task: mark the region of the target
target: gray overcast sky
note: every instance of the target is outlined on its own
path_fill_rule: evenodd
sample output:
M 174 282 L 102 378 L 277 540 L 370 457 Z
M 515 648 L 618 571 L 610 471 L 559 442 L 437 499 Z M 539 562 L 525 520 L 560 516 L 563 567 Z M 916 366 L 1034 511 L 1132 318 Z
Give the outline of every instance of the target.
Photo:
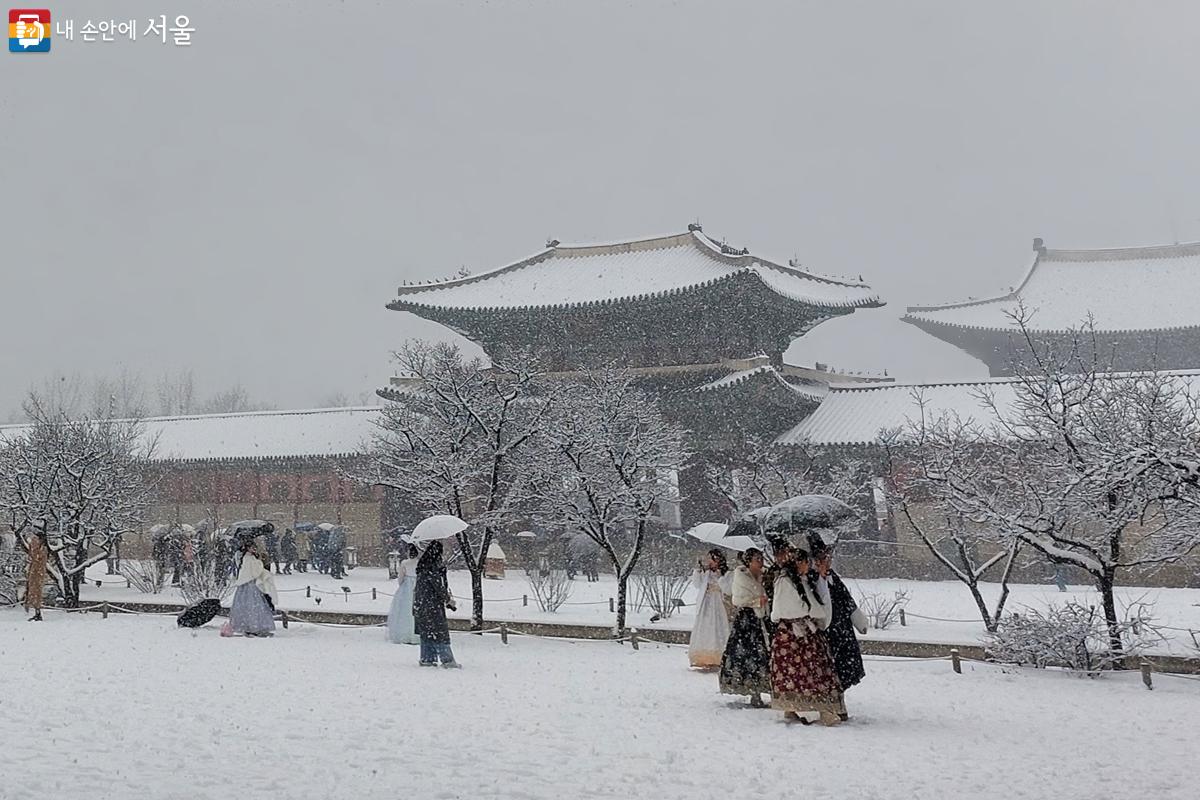
M 831 274 L 863 274 L 890 304 L 823 325 L 790 351 L 790 358 L 919 379 L 983 377 L 983 365 L 898 320 L 906 304 L 955 300 L 996 292 L 1016 282 L 1038 234 L 1051 246 L 1111 246 L 1200 238 L 1199 2 L 1176 2 L 827 2 L 241 2 L 91 0 L 51 3 L 55 19 L 75 19 L 76 41 L 55 41 L 50 55 L 0 55 L 0 221 L 4 234 L 0 415 L 16 406 L 28 385 L 54 372 L 113 373 L 126 366 L 148 377 L 187 366 L 213 391 L 241 381 L 257 397 L 284 407 L 307 407 L 340 390 L 353 397 L 387 380 L 390 348 L 409 336 L 448 336 L 436 325 L 383 309 L 401 280 L 448 276 L 462 264 L 478 272 L 535 252 L 550 235 L 567 242 L 677 231 L 698 216 L 709 234 Z M 77 33 L 85 19 L 145 17 L 186 13 L 197 29 L 190 49 L 149 40 L 83 43 Z

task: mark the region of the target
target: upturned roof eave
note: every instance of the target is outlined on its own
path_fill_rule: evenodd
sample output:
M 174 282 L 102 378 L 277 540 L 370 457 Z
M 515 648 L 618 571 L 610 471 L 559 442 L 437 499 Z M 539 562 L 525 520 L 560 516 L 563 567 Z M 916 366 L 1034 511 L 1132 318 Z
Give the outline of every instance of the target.
M 388 310 L 407 311 L 420 314 L 418 310 L 450 314 L 500 314 L 516 312 L 533 312 L 538 313 L 595 308 L 608 305 L 632 305 L 708 289 L 720 284 L 744 279 L 748 275 L 760 282 L 766 289 L 784 300 L 808 308 L 823 308 L 843 313 L 849 313 L 862 308 L 880 308 L 887 304 L 875 293 L 859 299 L 840 302 L 825 301 L 814 298 L 803 298 L 776 289 L 757 274 L 754 267 L 748 266 L 706 281 L 688 284 L 660 291 L 626 295 L 617 297 L 569 303 L 535 304 L 504 306 L 456 306 L 424 303 L 409 299 L 405 296 L 399 297 L 387 304 Z

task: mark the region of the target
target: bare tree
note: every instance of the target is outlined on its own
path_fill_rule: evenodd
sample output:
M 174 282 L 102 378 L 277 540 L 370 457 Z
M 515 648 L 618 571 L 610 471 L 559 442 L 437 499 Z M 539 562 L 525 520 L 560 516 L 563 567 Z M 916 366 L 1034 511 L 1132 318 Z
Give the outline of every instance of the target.
M 182 370 L 176 374 L 164 374 L 158 381 L 156 387 L 159 406 L 159 414 L 163 416 L 180 416 L 196 413 L 199 406 L 194 376 L 191 370 Z
M 899 509 L 909 526 L 939 563 L 968 588 L 987 631 L 994 632 L 1001 619 L 1010 591 L 1009 584 L 1022 543 L 1019 537 L 997 536 L 995 531 L 983 530 L 954 509 L 935 513 L 937 524 L 928 525 L 917 509 L 931 497 L 921 482 L 906 470 L 904 457 L 900 455 L 904 440 L 902 431 L 887 431 L 879 438 L 887 456 L 888 471 L 885 480 L 885 491 L 889 504 Z M 994 606 L 990 608 L 980 586 L 986 576 L 999 570 L 1000 592 Z M 928 445 L 924 435 L 924 426 L 919 426 L 909 448 L 917 451 Z M 924 398 L 918 392 L 913 398 L 923 413 L 926 407 Z M 960 423 L 957 419 L 945 419 L 939 423 L 943 428 Z
M 684 443 L 685 430 L 664 416 L 653 397 L 633 385 L 630 375 L 606 368 L 565 387 L 561 401 L 557 404 L 543 439 L 542 453 L 529 464 L 536 476 L 532 486 L 536 512 L 550 523 L 577 530 L 591 538 L 609 558 L 617 575 L 617 631 L 625 629 L 628 581 L 637 566 L 647 536 L 659 522 L 664 505 L 680 501 L 673 476 L 684 467 L 690 455 Z
M 999 397 L 995 391 L 980 391 L 979 399 L 991 420 L 987 422 L 922 421 L 922 446 L 912 452 L 912 469 L 941 513 L 963 518 L 995 534 L 1002 545 L 1018 539 L 1057 564 L 1073 565 L 1090 573 L 1100 594 L 1112 653 L 1123 651 L 1114 591 L 1120 576 L 1131 570 L 1149 570 L 1181 560 L 1200 546 L 1200 495 L 1198 491 L 1200 420 L 1191 378 L 1152 371 L 1135 374 L 1111 373 L 1101 361 L 1091 322 L 1074 333 L 1064 349 L 1034 339 L 1023 310 L 1014 318 L 1029 357 L 1015 365 L 1010 397 Z
M 465 361 L 456 346 L 412 341 L 394 355 L 401 369 L 418 379 L 417 388 L 385 406 L 379 434 L 374 439 L 371 456 L 376 468 L 368 481 L 402 491 L 408 500 L 425 512 L 451 514 L 471 524 L 456 540 L 472 581 L 472 625 L 479 629 L 483 623 L 483 572 L 487 551 L 495 535 L 523 519 L 520 508 L 529 471 L 524 465 L 525 454 L 542 429 L 555 397 L 532 366 L 518 359 L 486 368 L 479 360 Z
M 148 461 L 153 445 L 146 441 L 138 421 L 84 418 L 72 419 L 62 412 L 46 410 L 34 396 L 25 407 L 32 424 L 7 435 L 0 445 L 0 507 L 26 552 L 36 527 L 44 529 L 49 552 L 48 571 L 69 607 L 78 606 L 80 585 L 88 567 L 107 558 L 118 536 L 137 531 L 153 500 Z

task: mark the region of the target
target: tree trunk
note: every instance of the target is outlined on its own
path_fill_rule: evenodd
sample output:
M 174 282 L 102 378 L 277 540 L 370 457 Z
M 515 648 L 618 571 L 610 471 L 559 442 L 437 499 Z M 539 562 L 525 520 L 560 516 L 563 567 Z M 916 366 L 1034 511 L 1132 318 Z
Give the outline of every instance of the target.
M 477 569 L 470 568 L 472 591 L 472 630 L 482 630 L 484 613 L 483 611 L 484 603 L 482 584 L 483 584 L 483 563 L 482 560 Z
M 994 632 L 997 622 L 990 613 L 985 600 L 982 595 L 976 582 L 967 582 L 968 587 L 976 604 L 981 617 L 985 624 L 985 628 L 990 632 Z
M 1114 568 L 1107 567 L 1097 581 L 1097 586 L 1102 598 L 1104 614 L 1109 636 L 1110 651 L 1114 659 L 1114 663 L 1119 663 L 1123 650 L 1123 645 L 1120 634 L 1119 623 L 1115 606 L 1114 587 Z
M 623 634 L 625 630 L 626 616 L 626 609 L 627 587 L 629 573 L 624 573 L 618 568 L 617 575 L 616 624 L 616 629 L 619 634 Z

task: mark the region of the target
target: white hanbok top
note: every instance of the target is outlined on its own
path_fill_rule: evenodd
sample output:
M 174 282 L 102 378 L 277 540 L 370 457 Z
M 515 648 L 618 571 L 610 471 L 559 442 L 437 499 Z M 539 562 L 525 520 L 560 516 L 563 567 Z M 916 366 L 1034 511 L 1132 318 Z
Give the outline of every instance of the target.
M 419 559 L 415 558 L 409 558 L 401 561 L 398 568 L 397 575 L 398 582 L 402 583 L 405 579 L 411 577 L 416 578 L 416 567 Z
M 242 558 L 239 572 L 234 585 L 239 586 L 253 582 L 259 590 L 270 598 L 273 605 L 278 606 L 278 593 L 271 573 L 253 553 L 247 552 Z
M 793 632 L 798 636 L 804 636 L 809 633 L 828 628 L 832 618 L 832 612 L 827 583 L 823 593 L 821 587 L 822 580 L 817 583 L 817 594 L 814 594 L 808 585 L 802 581 L 803 596 L 798 592 L 794 583 L 788 575 L 780 574 L 774 582 L 774 594 L 770 617 L 773 622 L 793 621 Z

